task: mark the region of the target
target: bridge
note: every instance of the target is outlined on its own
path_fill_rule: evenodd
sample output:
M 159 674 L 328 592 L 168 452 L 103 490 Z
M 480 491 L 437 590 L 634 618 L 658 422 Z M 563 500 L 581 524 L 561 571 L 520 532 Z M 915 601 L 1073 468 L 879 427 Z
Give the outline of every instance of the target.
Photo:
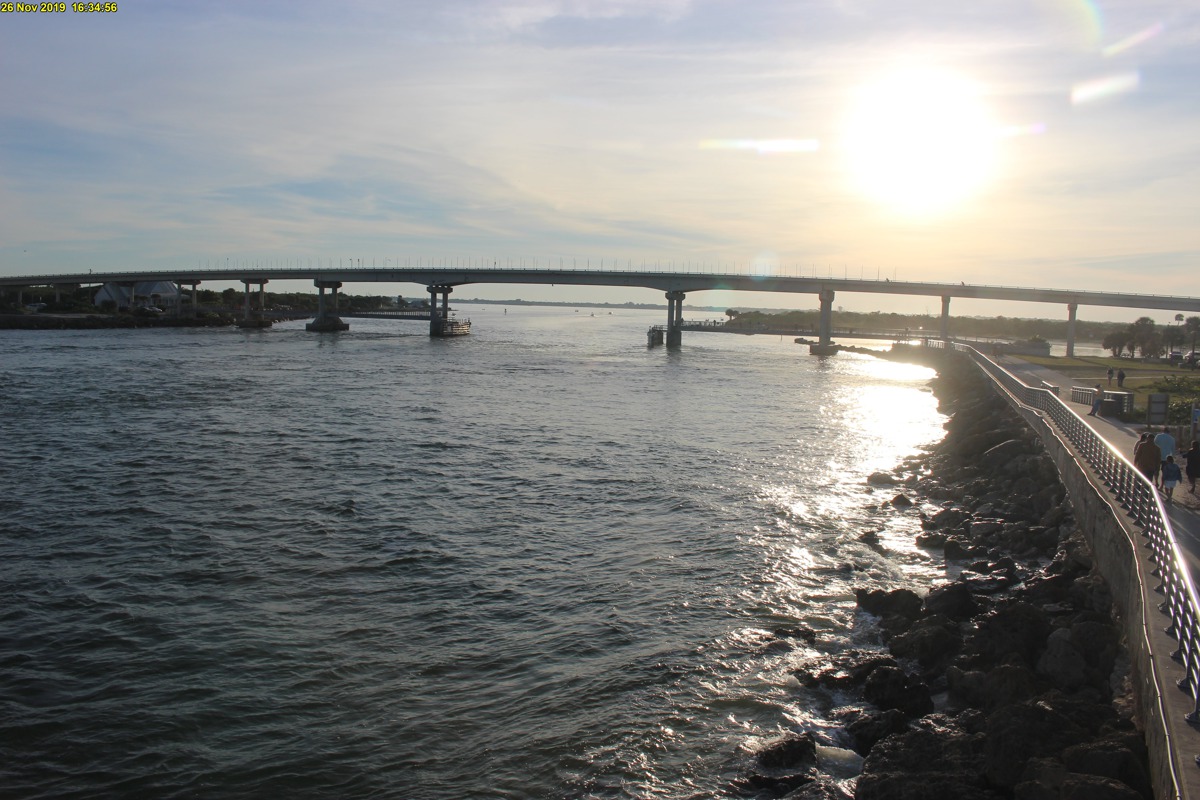
M 195 289 L 202 281 L 243 283 L 248 300 L 251 286 L 257 286 L 261 294 L 269 280 L 312 280 L 319 293 L 319 311 L 311 330 L 343 330 L 347 327 L 336 315 L 337 291 L 346 283 L 408 283 L 424 285 L 431 296 L 431 334 L 448 315 L 448 295 L 458 286 L 474 284 L 515 284 L 646 288 L 665 292 L 668 310 L 664 336 L 667 346 L 678 347 L 683 339 L 682 303 L 688 293 L 718 290 L 747 291 L 816 295 L 820 303 L 819 346 L 827 349 L 831 346 L 833 302 L 838 292 L 940 297 L 941 301 L 940 339 L 947 341 L 951 301 L 958 298 L 1047 303 L 1066 307 L 1068 316 L 1067 355 L 1074 356 L 1076 314 L 1080 305 L 1200 313 L 1200 298 L 1193 297 L 1056 289 L 863 279 L 668 271 L 463 267 L 363 268 L 216 269 L 212 270 L 171 269 L 79 274 L 62 274 L 0 277 L 0 288 L 21 289 L 35 286 L 72 287 L 110 283 L 121 285 L 147 281 L 167 281 L 192 288 L 194 313 Z M 332 290 L 332 308 L 326 303 L 325 290 Z

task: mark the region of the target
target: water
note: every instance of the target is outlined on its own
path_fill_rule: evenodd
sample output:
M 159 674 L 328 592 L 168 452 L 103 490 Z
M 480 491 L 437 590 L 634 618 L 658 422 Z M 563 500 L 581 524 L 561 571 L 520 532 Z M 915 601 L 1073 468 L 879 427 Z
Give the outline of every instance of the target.
M 355 319 L 347 335 L 309 335 L 298 321 L 268 331 L 202 330 L 0 332 L 5 438 L 0 506 L 0 796 L 24 797 L 675 798 L 723 796 L 755 747 L 784 729 L 810 729 L 831 743 L 838 698 L 805 693 L 791 676 L 796 664 L 876 636 L 854 609 L 853 587 L 930 580 L 938 564 L 911 545 L 915 519 L 877 508 L 892 492 L 870 490 L 864 480 L 942 436 L 927 370 L 851 354 L 821 361 L 787 339 L 687 333 L 681 352 L 645 348 L 645 330 L 666 312 L 482 306 L 462 309 L 476 324 L 471 337 L 431 342 L 420 323 Z M 799 625 L 819 631 L 815 646 L 771 632 Z M 877 547 L 857 540 L 866 529 L 880 532 Z

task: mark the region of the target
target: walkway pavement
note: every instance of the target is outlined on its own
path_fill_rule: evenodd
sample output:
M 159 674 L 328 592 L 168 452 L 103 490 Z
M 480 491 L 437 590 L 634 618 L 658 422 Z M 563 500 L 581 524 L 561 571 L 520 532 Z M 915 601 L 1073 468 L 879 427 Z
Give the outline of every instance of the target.
M 1105 378 L 1089 380 L 1069 377 L 1040 365 L 1036 365 L 1014 356 L 999 356 L 995 361 L 1028 385 L 1037 386 L 1043 381 L 1060 388 L 1060 398 L 1079 413 L 1082 419 L 1126 457 L 1132 460 L 1133 447 L 1143 431 L 1150 430 L 1145 424 L 1123 422 L 1115 418 L 1087 415 L 1088 405 L 1072 403 L 1070 399 L 1072 386 L 1094 387 L 1096 383 L 1108 386 Z M 1200 578 L 1200 495 L 1189 494 L 1186 478 L 1175 490 L 1173 503 L 1166 506 L 1171 525 L 1180 544 L 1191 555 L 1194 579 Z M 1186 449 L 1190 442 L 1184 442 L 1182 447 Z

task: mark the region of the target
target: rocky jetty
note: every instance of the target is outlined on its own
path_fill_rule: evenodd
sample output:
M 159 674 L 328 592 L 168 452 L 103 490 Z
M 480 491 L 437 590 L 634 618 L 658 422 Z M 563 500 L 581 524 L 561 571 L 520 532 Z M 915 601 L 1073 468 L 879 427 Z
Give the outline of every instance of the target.
M 922 545 L 943 549 L 955 580 L 920 592 L 904 588 L 862 587 L 856 591 L 860 612 L 876 617 L 887 652 L 849 652 L 805 666 L 797 675 L 802 685 L 856 693 L 864 702 L 843 708 L 840 743 L 866 758 L 852 795 L 861 800 L 916 800 L 1014 798 L 1021 800 L 1153 798 L 1144 742 L 1132 719 L 1127 669 L 1108 588 L 1096 570 L 1055 468 L 1036 437 L 968 362 L 928 353 L 939 372 L 933 387 L 948 421 L 946 439 L 927 455 L 912 459 L 893 473 L 871 476 L 870 484 L 896 494 L 886 502 L 891 512 L 920 515 Z M 820 798 L 848 797 L 847 786 L 816 775 L 801 733 L 792 741 L 779 742 L 758 755 L 760 762 L 741 788 L 743 794 L 759 797 Z

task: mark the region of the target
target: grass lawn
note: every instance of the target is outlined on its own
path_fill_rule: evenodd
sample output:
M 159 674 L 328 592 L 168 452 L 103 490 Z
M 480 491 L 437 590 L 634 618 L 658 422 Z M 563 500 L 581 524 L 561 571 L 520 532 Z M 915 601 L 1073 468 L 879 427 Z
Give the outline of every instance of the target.
M 1200 371 L 1163 362 L 1144 362 L 1139 359 L 1119 358 L 1096 356 L 1072 357 L 1038 356 L 1022 355 L 1017 357 L 1030 363 L 1040 365 L 1072 378 L 1077 384 L 1090 386 L 1099 383 L 1108 388 L 1107 371 L 1110 367 L 1115 371 L 1123 369 L 1127 375 L 1123 388 L 1134 393 L 1135 408 L 1145 408 L 1147 395 L 1158 392 L 1171 394 L 1172 402 L 1200 398 Z M 1115 377 L 1111 387 L 1117 389 Z

